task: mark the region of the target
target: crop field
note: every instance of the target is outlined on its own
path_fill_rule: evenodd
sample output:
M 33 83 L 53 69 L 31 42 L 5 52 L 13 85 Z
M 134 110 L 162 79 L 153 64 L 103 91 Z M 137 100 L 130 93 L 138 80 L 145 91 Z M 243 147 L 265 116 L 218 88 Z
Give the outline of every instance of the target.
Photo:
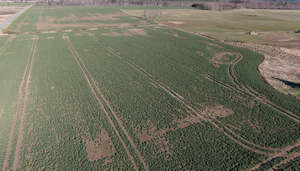
M 8 27 L 0 38 L 0 164 L 2 170 L 92 170 L 96 169 L 131 170 L 225 170 L 299 169 L 300 153 L 300 101 L 294 97 L 282 94 L 265 83 L 257 68 L 265 57 L 253 51 L 224 44 L 148 21 L 141 17 L 129 16 L 117 7 L 56 7 L 34 6 Z
M 276 45 L 278 46 L 290 48 L 300 48 L 300 34 L 293 33 L 300 29 L 299 19 L 300 15 L 300 10 L 280 10 L 258 9 L 242 9 L 219 11 L 200 10 L 190 9 L 153 9 L 152 11 L 156 11 L 159 10 L 161 14 L 156 20 L 157 22 L 188 31 L 210 36 L 220 40 L 233 41 L 238 41 L 255 43 Z M 144 9 L 139 9 L 129 8 L 124 10 L 127 13 L 134 16 L 144 16 Z M 253 31 L 259 34 L 254 36 L 246 33 Z M 147 10 L 151 11 L 151 9 Z

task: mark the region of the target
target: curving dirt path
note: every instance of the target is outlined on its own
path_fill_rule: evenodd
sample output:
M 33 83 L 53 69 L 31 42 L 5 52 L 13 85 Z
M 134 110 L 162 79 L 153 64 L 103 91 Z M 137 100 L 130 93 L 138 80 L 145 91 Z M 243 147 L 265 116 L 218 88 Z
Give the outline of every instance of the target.
M 101 108 L 105 113 L 108 120 L 115 132 L 123 146 L 127 154 L 136 170 L 139 170 L 138 166 L 135 160 L 131 154 L 126 144 L 122 138 L 111 117 L 109 113 L 106 109 L 104 105 L 104 104 L 109 108 L 111 113 L 113 114 L 114 118 L 118 123 L 118 124 L 134 149 L 139 159 L 142 163 L 144 167 L 146 170 L 150 170 L 148 165 L 143 158 L 132 138 L 126 129 L 124 125 L 111 106 L 109 101 L 105 98 L 100 88 L 93 77 L 87 69 L 80 56 L 73 46 L 69 38 L 69 37 L 64 36 L 66 37 L 64 38 L 67 42 L 68 49 L 70 50 L 72 54 L 80 68 L 84 76 L 88 83 L 91 90 Z M 97 93 L 100 94 L 100 99 L 97 94 Z
M 249 169 L 251 171 L 258 170 L 265 164 L 277 158 L 283 157 L 287 158 L 286 159 L 278 164 L 274 165 L 273 167 L 275 168 L 279 166 L 289 162 L 289 161 L 294 159 L 295 158 L 300 156 L 300 153 L 298 152 L 289 154 L 289 152 L 295 148 L 300 146 L 300 141 L 299 141 L 294 144 L 288 146 L 284 148 L 283 147 L 281 151 L 275 154 L 274 154 L 267 159 L 263 161 L 255 166 Z

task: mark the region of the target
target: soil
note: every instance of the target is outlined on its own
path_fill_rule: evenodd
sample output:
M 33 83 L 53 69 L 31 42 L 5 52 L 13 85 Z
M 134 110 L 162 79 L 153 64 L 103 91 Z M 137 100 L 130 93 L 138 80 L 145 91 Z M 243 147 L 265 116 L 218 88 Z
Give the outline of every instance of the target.
M 88 156 L 89 161 L 93 162 L 104 158 L 110 158 L 116 154 L 117 152 L 110 137 L 109 136 L 108 132 L 104 129 L 102 129 L 96 140 L 88 140 L 87 138 L 83 138 L 86 142 L 86 149 Z
M 167 23 L 169 24 L 178 26 L 179 25 L 183 25 L 184 23 L 185 22 L 177 21 L 168 21 Z
M 134 35 L 141 35 L 145 36 L 148 34 L 144 31 L 146 30 L 140 29 L 131 29 L 127 30 L 130 31 L 128 32 Z
M 110 36 L 114 37 L 125 36 L 130 36 L 130 34 L 128 33 L 120 33 L 116 32 L 112 32 L 110 33 L 102 33 L 103 36 Z
M 85 17 L 81 17 L 80 20 L 82 21 L 86 21 L 101 20 L 107 21 L 112 20 L 118 20 L 121 18 L 117 18 L 121 16 L 126 16 L 126 14 L 122 13 L 118 13 L 116 14 L 89 14 L 89 15 Z
M 207 106 L 203 109 L 210 115 L 210 117 L 214 118 L 219 117 L 226 117 L 231 115 L 235 113 L 234 112 L 232 109 L 224 107 L 223 105 L 218 105 L 214 106 Z

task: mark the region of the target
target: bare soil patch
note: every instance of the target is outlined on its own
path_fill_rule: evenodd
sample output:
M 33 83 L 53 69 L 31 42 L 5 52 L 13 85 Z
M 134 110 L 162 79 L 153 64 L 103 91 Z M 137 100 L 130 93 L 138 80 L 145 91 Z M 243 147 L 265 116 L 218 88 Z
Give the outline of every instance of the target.
M 181 21 L 168 21 L 167 23 L 169 24 L 178 26 L 179 25 L 183 25 L 185 23 Z
M 134 35 L 141 35 L 146 36 L 147 34 L 144 29 L 131 29 L 127 30 L 130 31 L 128 32 Z
M 89 161 L 93 162 L 104 158 L 110 158 L 116 154 L 117 152 L 110 137 L 109 136 L 108 132 L 104 129 L 101 129 L 101 131 L 97 138 L 94 140 L 90 140 L 84 137 L 82 138 L 85 140 L 86 144 L 86 149 L 88 156 Z
M 219 67 L 222 64 L 231 64 L 230 60 L 229 62 L 230 58 L 227 56 L 231 56 L 235 55 L 231 52 L 220 52 L 222 53 L 217 53 L 214 57 L 210 59 L 210 61 L 215 67 Z
M 85 17 L 81 17 L 80 20 L 85 21 L 101 20 L 107 21 L 110 20 L 119 20 L 118 16 L 119 17 L 122 16 L 126 16 L 126 14 L 122 13 L 117 13 L 115 14 L 89 14 L 89 15 Z
M 86 23 L 62 24 L 53 23 L 45 22 L 39 22 L 36 27 L 37 27 L 37 30 L 44 30 L 55 29 L 72 28 L 80 28 L 82 27 L 86 28 L 91 27 L 116 27 L 120 28 L 129 27 L 133 25 L 129 23 L 115 23 L 111 24 L 99 23 Z
M 128 33 L 120 33 L 116 32 L 112 32 L 110 33 L 102 33 L 103 36 L 110 36 L 114 37 L 125 36 L 130 36 L 130 34 Z
M 199 123 L 203 121 L 199 116 L 189 116 L 182 119 L 178 119 L 174 121 L 178 124 L 178 127 L 176 128 L 181 129 L 182 129 L 193 125 Z
M 204 52 L 202 52 L 198 50 L 199 51 L 196 51 L 197 54 L 201 56 L 205 55 L 202 53 Z
M 294 49 L 280 48 L 281 50 L 289 54 L 299 56 L 300 58 L 300 50 L 298 49 Z
M 54 37 L 50 36 L 52 37 L 47 37 L 47 40 L 52 40 L 56 38 Z
M 137 129 L 137 136 L 139 140 L 143 143 L 144 142 L 153 141 L 158 151 L 165 154 L 165 158 L 167 159 L 174 153 L 172 153 L 170 145 L 166 137 L 165 136 L 168 131 L 172 130 L 174 129 L 166 129 L 158 130 L 156 126 L 155 127 L 151 121 L 148 121 L 146 125 L 147 125 L 148 128 L 143 128 Z
M 146 36 L 148 34 L 142 29 L 128 29 L 128 31 L 126 32 L 116 32 L 106 33 L 102 33 L 103 36 L 110 36 L 114 37 L 125 36 L 140 35 Z
M 208 113 L 212 118 L 221 117 L 226 117 L 231 115 L 235 113 L 234 112 L 232 109 L 224 107 L 223 105 L 217 105 L 213 106 L 206 106 L 204 107 L 204 111 Z
M 73 21 L 74 22 L 78 21 L 78 17 L 76 15 L 72 14 L 71 14 L 67 17 L 66 17 L 55 19 L 56 22 Z

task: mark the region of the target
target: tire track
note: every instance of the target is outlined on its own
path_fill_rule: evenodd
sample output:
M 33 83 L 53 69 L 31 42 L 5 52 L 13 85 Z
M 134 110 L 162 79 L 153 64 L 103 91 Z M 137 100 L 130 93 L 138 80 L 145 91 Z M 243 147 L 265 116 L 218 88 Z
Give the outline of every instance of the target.
M 286 157 L 287 159 L 282 162 L 287 162 L 291 160 L 293 159 L 291 158 L 294 158 L 299 157 L 300 153 L 298 152 L 289 154 L 289 152 L 295 148 L 300 146 L 300 141 L 296 142 L 295 144 L 291 145 L 288 146 L 284 148 L 279 152 L 271 156 L 267 159 L 258 164 L 250 169 L 247 169 L 251 171 L 258 170 L 265 164 L 277 158 L 282 157 Z M 276 164 L 275 166 L 272 167 L 275 167 L 276 166 L 277 168 Z
M 14 114 L 11 131 L 10 132 L 9 140 L 8 142 L 7 149 L 4 162 L 3 164 L 2 171 L 4 171 L 9 168 L 9 160 L 12 150 L 13 142 L 15 137 L 15 133 L 18 121 L 18 114 L 19 116 L 21 109 L 22 111 L 22 102 L 24 94 L 23 92 L 24 86 L 24 85 L 29 68 L 30 63 L 31 59 L 31 56 L 29 56 L 27 60 L 25 70 L 23 74 L 22 79 L 19 86 L 18 92 L 18 96 L 16 109 L 16 113 Z M 31 52 L 32 52 L 34 48 L 34 42 L 32 43 Z
M 29 98 L 29 94 L 30 92 L 29 87 L 31 80 L 31 75 L 34 62 L 34 58 L 36 54 L 37 49 L 38 37 L 34 37 L 33 43 L 33 47 L 34 46 L 30 56 L 31 56 L 30 68 L 29 69 L 25 87 L 24 91 L 23 108 L 22 110 L 20 124 L 19 131 L 16 148 L 15 156 L 13 166 L 13 170 L 16 170 L 20 168 L 20 153 L 22 149 L 23 141 L 24 126 L 24 122 L 27 110 L 27 103 Z
M 244 91 L 245 92 L 249 95 L 252 96 L 258 101 L 263 104 L 267 105 L 273 109 L 274 110 L 284 115 L 298 123 L 300 123 L 300 116 L 299 116 L 295 114 L 290 111 L 283 108 L 282 107 L 275 104 L 269 100 L 263 95 L 256 91 L 244 85 L 238 81 L 238 78 L 235 73 L 235 67 L 243 58 L 243 56 L 241 54 L 233 63 L 229 65 L 228 70 L 228 74 L 233 83 L 235 84 L 240 91 Z
M 294 153 L 290 155 L 287 156 L 286 159 L 277 164 L 272 167 L 272 170 L 279 170 L 281 169 L 277 168 L 283 165 L 287 164 L 291 161 L 292 161 L 297 158 L 300 157 L 300 153 L 298 152 L 299 153 Z
M 150 170 L 148 165 L 144 160 L 133 140 L 126 129 L 122 122 L 112 108 L 110 104 L 106 98 L 104 96 L 100 88 L 93 77 L 92 76 L 87 69 L 80 56 L 73 46 L 69 38 L 65 36 L 64 39 L 66 40 L 68 48 L 72 54 L 80 68 L 84 76 L 87 81 L 92 92 L 101 108 L 105 113 L 108 120 L 115 132 L 123 146 L 127 154 L 136 170 L 139 170 L 138 166 L 133 156 L 131 155 L 129 150 L 126 144 L 122 138 L 119 131 L 117 129 L 109 113 L 106 109 L 104 105 L 105 102 L 105 104 L 110 110 L 110 111 L 119 125 L 123 132 L 125 134 L 138 156 L 140 161 L 143 163 L 144 167 L 146 170 Z M 97 93 L 100 94 L 100 98 L 98 97 Z M 102 100 L 100 100 L 101 97 Z
M 9 45 L 16 37 L 16 35 L 13 35 L 9 37 L 4 44 L 0 50 L 0 55 L 2 56 L 7 49 Z
M 126 63 L 134 69 L 145 76 L 151 81 L 151 85 L 155 85 L 155 87 L 159 87 L 176 100 L 180 102 L 182 104 L 195 115 L 199 117 L 201 119 L 210 123 L 230 139 L 243 147 L 253 152 L 264 155 L 268 156 L 272 155 L 271 154 L 261 150 L 253 148 L 243 143 L 226 132 L 224 128 L 222 128 L 215 123 L 212 119 L 207 116 L 210 116 L 206 113 L 200 110 L 189 102 L 186 101 L 183 96 L 182 96 L 178 93 L 167 86 L 163 83 L 158 80 L 154 79 L 154 77 L 149 73 L 145 71 L 145 70 L 129 60 L 124 58 L 113 49 L 109 47 L 103 47 L 114 56 L 118 57 L 121 60 Z

